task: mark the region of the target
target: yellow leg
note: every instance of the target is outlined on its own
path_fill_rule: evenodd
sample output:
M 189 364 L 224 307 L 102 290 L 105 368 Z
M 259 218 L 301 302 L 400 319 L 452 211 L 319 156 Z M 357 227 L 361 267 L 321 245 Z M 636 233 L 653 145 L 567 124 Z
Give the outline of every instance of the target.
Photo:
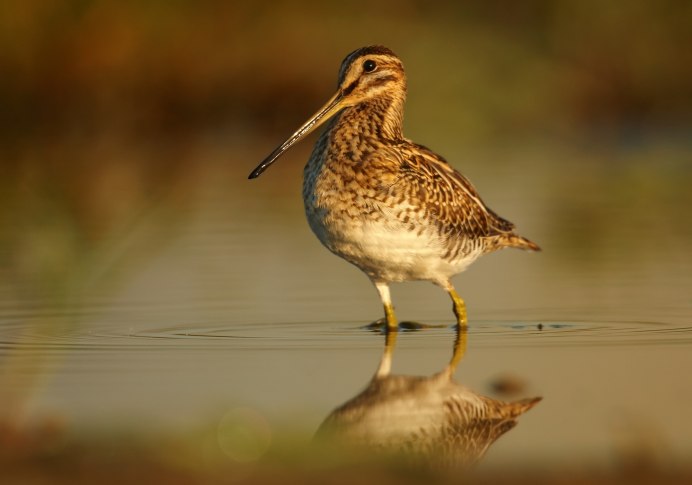
M 398 323 L 395 315 L 393 306 L 389 303 L 384 305 L 385 315 L 388 330 L 398 330 Z
M 387 283 L 381 282 L 374 282 L 377 289 L 381 299 L 384 307 L 385 315 L 387 326 L 388 331 L 394 331 L 398 330 L 398 323 L 394 312 L 394 308 L 392 304 L 389 289 Z
M 455 315 L 457 319 L 457 325 L 460 327 L 466 327 L 468 323 L 466 308 L 465 304 L 463 300 L 458 294 L 454 288 L 451 283 L 447 283 L 447 287 L 445 288 L 450 296 L 453 302 L 453 310 Z
M 467 348 L 468 326 L 458 326 L 456 330 L 456 337 L 454 345 L 453 354 L 449 364 L 449 369 L 452 374 L 464 356 Z

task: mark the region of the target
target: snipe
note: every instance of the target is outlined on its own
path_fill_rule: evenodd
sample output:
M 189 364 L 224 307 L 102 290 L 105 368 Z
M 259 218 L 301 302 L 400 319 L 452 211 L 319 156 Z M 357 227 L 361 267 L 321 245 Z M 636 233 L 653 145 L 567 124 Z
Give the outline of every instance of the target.
M 309 225 L 323 245 L 365 272 L 377 288 L 384 307 L 387 326 L 393 330 L 398 328 L 389 292 L 389 283 L 417 280 L 431 281 L 446 290 L 452 299 L 458 326 L 467 326 L 465 305 L 450 281 L 451 277 L 461 272 L 483 254 L 507 247 L 538 251 L 539 246 L 514 232 L 514 225 L 496 214 L 486 206 L 470 182 L 434 152 L 405 138 L 402 133 L 403 108 L 406 94 L 406 77 L 401 60 L 389 49 L 381 46 L 369 46 L 357 50 L 348 55 L 341 64 L 337 92 L 324 106 L 273 152 L 248 177 L 256 178 L 291 146 L 326 121 L 328 125 L 317 141 L 304 171 L 303 197 Z

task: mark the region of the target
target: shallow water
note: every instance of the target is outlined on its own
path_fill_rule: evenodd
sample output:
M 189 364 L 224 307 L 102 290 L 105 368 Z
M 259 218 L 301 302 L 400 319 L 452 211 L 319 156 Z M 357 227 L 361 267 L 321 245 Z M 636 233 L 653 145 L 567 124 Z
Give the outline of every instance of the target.
M 58 255 L 43 258 L 47 263 L 9 274 L 0 287 L 0 352 L 3 368 L 3 412 L 20 423 L 58 415 L 74 430 L 133 429 L 149 433 L 223 423 L 230 411 L 250 409 L 275 434 L 289 423 L 308 438 L 330 411 L 363 390 L 377 368 L 385 337 L 365 327 L 381 313 L 376 291 L 359 271 L 325 251 L 310 233 L 301 213 L 299 155 L 252 183 L 242 180 L 253 163 L 238 161 L 230 167 L 212 154 L 196 175 L 194 192 L 181 202 L 172 190 L 142 207 L 130 222 L 82 252 L 60 239 L 76 256 L 63 262 Z M 517 167 L 476 168 L 470 175 L 491 207 L 515 222 L 522 232 L 545 248 L 540 254 L 507 251 L 485 257 L 455 281 L 469 311 L 468 349 L 457 370 L 456 380 L 479 394 L 507 399 L 542 395 L 543 401 L 519 419 L 519 426 L 493 445 L 483 463 L 584 464 L 609 466 L 615 460 L 644 455 L 664 467 L 682 462 L 692 451 L 692 381 L 687 377 L 692 366 L 692 232 L 684 222 L 690 199 L 679 177 L 690 178 L 690 166 L 674 164 L 664 172 L 648 158 L 610 169 L 580 166 L 577 158 L 556 168 L 547 162 L 529 162 Z M 455 337 L 450 304 L 442 291 L 426 282 L 393 286 L 393 295 L 399 318 L 439 325 L 419 331 L 401 332 L 394 356 L 395 374 L 430 375 L 443 369 L 450 357 Z M 518 382 L 516 394 L 497 394 L 498 381 Z M 33 249 L 15 257 L 29 259 L 46 251 Z M 20 230 L 8 223 L 5 232 Z

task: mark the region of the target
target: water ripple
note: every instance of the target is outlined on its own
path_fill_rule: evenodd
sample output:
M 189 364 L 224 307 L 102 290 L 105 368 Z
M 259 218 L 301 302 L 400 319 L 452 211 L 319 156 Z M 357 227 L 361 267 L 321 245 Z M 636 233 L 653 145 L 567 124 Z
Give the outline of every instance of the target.
M 162 350 L 174 348 L 193 350 L 235 349 L 242 350 L 352 348 L 379 346 L 382 342 L 372 336 L 378 333 L 356 324 L 344 322 L 326 322 L 239 324 L 225 326 L 178 326 L 155 328 L 100 331 L 55 331 L 28 329 L 18 324 L 0 326 L 0 348 L 39 352 L 131 350 Z M 692 345 L 692 326 L 652 321 L 536 321 L 484 320 L 470 323 L 469 342 L 471 346 L 480 348 L 582 346 L 613 346 Z M 451 325 L 417 331 L 415 338 L 425 345 L 446 342 L 453 338 L 454 329 Z

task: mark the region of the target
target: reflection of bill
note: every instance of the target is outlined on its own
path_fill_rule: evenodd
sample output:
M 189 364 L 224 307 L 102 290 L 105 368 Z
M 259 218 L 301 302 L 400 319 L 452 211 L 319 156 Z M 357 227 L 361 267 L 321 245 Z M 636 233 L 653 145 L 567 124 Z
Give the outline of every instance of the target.
M 416 465 L 437 469 L 470 465 L 481 459 L 491 444 L 516 425 L 516 418 L 541 401 L 539 397 L 510 402 L 502 402 L 476 393 L 453 381 L 453 374 L 466 349 L 467 329 L 461 328 L 458 332 L 452 359 L 445 369 L 429 377 L 390 375 L 392 355 L 396 337 L 394 331 L 388 334 L 383 355 L 376 373 L 365 390 L 332 412 L 321 425 L 316 438 L 325 443 L 354 452 L 359 456 L 400 458 Z

